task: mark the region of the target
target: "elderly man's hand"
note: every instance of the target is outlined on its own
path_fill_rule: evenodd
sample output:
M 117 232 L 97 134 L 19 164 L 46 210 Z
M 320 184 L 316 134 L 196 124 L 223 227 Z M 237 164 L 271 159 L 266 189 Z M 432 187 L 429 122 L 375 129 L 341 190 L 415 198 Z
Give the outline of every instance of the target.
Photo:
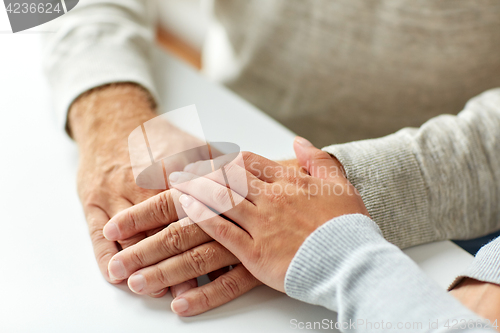
M 129 239 L 146 231 L 169 225 L 163 230 L 116 254 L 109 263 L 109 272 L 111 277 L 116 280 L 128 279 L 128 285 L 133 292 L 140 294 L 148 294 L 159 293 L 171 286 L 173 297 L 183 294 L 188 301 L 174 309 L 186 316 L 195 315 L 219 306 L 245 293 L 261 283 L 250 274 L 233 254 L 212 239 L 195 224 L 191 224 L 183 212 L 179 212 L 181 220 L 174 223 L 168 223 L 176 217 L 174 202 L 182 194 L 176 190 L 168 190 L 120 213 L 111 219 L 104 229 L 104 234 L 109 241 Z M 219 271 L 218 277 L 208 284 L 198 287 L 195 278 L 215 271 Z M 231 265 L 233 269 L 224 273 L 219 270 Z
M 138 86 L 133 84 L 123 83 L 97 88 L 79 97 L 71 107 L 68 120 L 68 129 L 78 145 L 80 153 L 78 176 L 78 190 L 88 224 L 94 250 L 99 267 L 105 278 L 112 283 L 118 283 L 122 280 L 110 278 L 107 269 L 109 260 L 122 248 L 126 248 L 155 233 L 169 223 L 177 221 L 175 214 L 169 216 L 170 220 L 163 220 L 164 224 L 157 229 L 148 229 L 129 238 L 117 242 L 106 240 L 103 236 L 102 229 L 109 219 L 121 211 L 150 197 L 161 192 L 156 190 L 146 190 L 137 186 L 133 178 L 128 149 L 128 136 L 136 127 L 157 116 L 148 93 Z M 191 138 L 185 138 L 186 134 L 172 126 L 171 137 L 170 144 L 181 145 Z M 163 296 L 163 294 L 152 295 L 158 297 Z

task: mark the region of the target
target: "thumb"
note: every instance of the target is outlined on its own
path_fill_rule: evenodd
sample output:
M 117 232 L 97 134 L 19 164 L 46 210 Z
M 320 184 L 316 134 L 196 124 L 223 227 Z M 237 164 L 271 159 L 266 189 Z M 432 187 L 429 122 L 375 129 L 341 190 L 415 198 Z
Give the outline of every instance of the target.
M 340 163 L 337 159 L 326 152 L 315 147 L 307 140 L 301 137 L 297 136 L 294 141 L 294 149 L 299 167 L 300 167 L 307 171 L 311 176 L 327 180 L 333 180 L 338 177 L 344 177 L 342 165 Z

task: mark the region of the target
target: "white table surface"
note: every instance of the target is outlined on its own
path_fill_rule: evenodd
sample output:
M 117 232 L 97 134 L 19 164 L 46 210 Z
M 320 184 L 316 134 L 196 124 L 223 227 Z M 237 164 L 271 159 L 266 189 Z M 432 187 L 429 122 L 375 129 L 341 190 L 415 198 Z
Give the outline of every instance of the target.
M 77 149 L 60 128 L 56 127 L 51 107 L 50 91 L 41 71 L 39 34 L 13 34 L 0 34 L 1 51 L 0 56 L 0 202 L 1 230 L 0 253 L 0 332 L 220 332 L 234 329 L 238 332 L 291 332 L 290 320 L 306 321 L 320 321 L 325 318 L 335 319 L 336 315 L 320 307 L 304 304 L 263 286 L 220 308 L 192 318 L 179 318 L 170 311 L 171 295 L 158 299 L 134 295 L 124 285 L 116 287 L 109 284 L 101 277 L 94 259 L 86 224 L 76 192 Z M 293 134 L 250 105 L 222 87 L 209 83 L 183 64 L 157 51 L 156 55 L 158 86 L 164 100 L 162 109 L 169 110 L 196 103 L 205 127 L 207 138 L 212 141 L 229 141 L 239 144 L 241 148 L 275 159 L 293 156 L 292 144 Z M 444 288 L 470 263 L 472 257 L 449 241 L 412 248 L 406 251 L 422 268 Z

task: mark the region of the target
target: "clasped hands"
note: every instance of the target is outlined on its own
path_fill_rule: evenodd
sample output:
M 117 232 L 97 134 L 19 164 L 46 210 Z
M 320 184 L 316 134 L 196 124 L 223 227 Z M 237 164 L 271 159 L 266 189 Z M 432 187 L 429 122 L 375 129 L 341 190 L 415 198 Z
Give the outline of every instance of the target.
M 115 283 L 128 279 L 128 286 L 135 293 L 162 297 L 170 287 L 173 297 L 172 310 L 182 316 L 192 316 L 221 305 L 241 295 L 261 283 L 283 292 L 285 275 L 289 265 L 298 249 L 308 236 L 324 223 L 340 215 L 358 213 L 369 215 L 359 194 L 342 173 L 340 163 L 328 154 L 314 147 L 305 139 L 297 138 L 293 144 L 300 168 L 289 167 L 251 153 L 241 153 L 244 165 L 231 162 L 225 166 L 227 180 L 219 173 L 200 174 L 200 162 L 186 167 L 184 171 L 172 173 L 169 180 L 174 187 L 115 215 L 104 227 L 104 236 L 111 241 L 123 241 L 149 230 L 164 228 L 155 234 L 115 254 L 109 262 L 108 269 L 110 280 Z M 248 192 L 241 194 L 238 186 L 228 191 L 226 185 L 228 178 L 230 184 L 245 182 Z M 212 282 L 198 287 L 195 277 L 211 274 Z M 177 199 L 184 208 L 177 214 L 174 204 Z M 240 203 L 227 210 L 229 202 Z M 223 212 L 223 216 L 216 214 L 213 210 Z

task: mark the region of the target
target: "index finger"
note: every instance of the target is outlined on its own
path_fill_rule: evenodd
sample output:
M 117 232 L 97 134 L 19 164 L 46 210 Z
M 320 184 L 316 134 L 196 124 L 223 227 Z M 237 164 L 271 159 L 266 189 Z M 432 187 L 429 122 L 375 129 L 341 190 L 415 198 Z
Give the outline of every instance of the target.
M 157 228 L 166 226 L 186 216 L 178 200 L 181 194 L 178 190 L 171 189 L 154 196 L 147 200 L 121 212 L 114 216 L 105 226 L 103 231 L 104 237 L 109 240 L 123 240 L 131 237 L 141 232 Z

